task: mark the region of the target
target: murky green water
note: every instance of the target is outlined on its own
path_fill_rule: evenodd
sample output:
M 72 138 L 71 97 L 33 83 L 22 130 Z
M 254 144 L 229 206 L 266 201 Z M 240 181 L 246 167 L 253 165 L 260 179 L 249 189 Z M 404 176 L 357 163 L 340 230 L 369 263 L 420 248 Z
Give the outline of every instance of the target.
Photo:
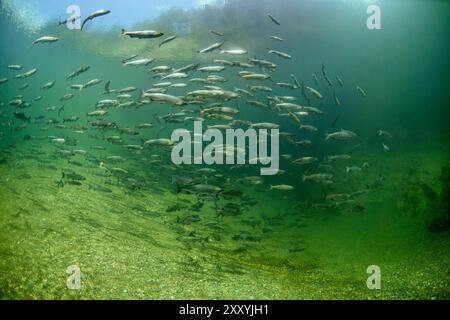
M 234 2 L 186 11 L 173 8 L 154 21 L 137 23 L 131 30 L 160 30 L 166 34 L 158 39 L 130 39 L 120 35 L 121 26 L 101 25 L 108 15 L 89 21 L 84 31 L 70 30 L 52 20 L 39 25 L 26 21 L 12 1 L 1 1 L 0 79 L 7 78 L 0 86 L 0 298 L 5 299 L 436 299 L 450 298 L 449 268 L 450 252 L 448 197 L 450 188 L 449 97 L 449 43 L 446 36 L 450 5 L 443 1 L 380 1 L 382 30 L 367 30 L 367 3 L 360 1 L 263 1 Z M 171 160 L 171 148 L 144 144 L 148 139 L 169 138 L 175 128 L 193 129 L 191 117 L 205 117 L 204 126 L 232 124 L 232 128 L 249 128 L 236 120 L 274 123 L 280 125 L 280 173 L 275 176 L 260 176 L 260 165 L 174 165 Z M 167 92 L 189 103 L 179 106 L 147 101 L 139 93 L 163 81 L 148 70 L 164 64 L 175 69 L 197 62 L 201 67 L 216 65 L 215 58 L 248 63 L 250 59 L 266 59 L 278 65 L 274 68 L 227 66 L 218 74 L 228 81 L 204 84 L 188 80 L 208 77 L 197 70 L 187 72 L 188 78 L 168 81 L 187 84 L 183 88 L 167 87 Z M 209 84 L 231 91 L 258 84 L 270 87 L 272 92 L 253 92 L 254 98 L 244 95 L 228 100 L 209 99 L 195 105 L 186 93 L 201 89 Z M 138 89 L 112 108 L 101 119 L 115 123 L 113 128 L 96 128 L 86 114 L 95 110 L 98 100 L 117 99 L 118 91 L 104 94 L 107 81 L 112 91 L 132 86 Z M 199 111 L 215 101 L 240 111 L 230 119 L 210 119 Z M 297 115 L 275 106 L 283 101 L 320 109 L 322 114 Z M 203 55 L 197 52 L 220 40 L 224 49 L 246 49 L 245 55 L 228 56 L 217 50 Z M 67 289 L 68 266 L 78 266 L 81 271 L 81 287 L 76 290 Z M 381 289 L 368 289 L 368 266 L 378 266 L 381 273 Z M 133 55 L 156 60 L 139 68 L 123 66 L 122 60 Z M 351 140 L 325 140 L 325 136 L 342 128 L 358 134 Z M 302 181 L 303 176 L 325 172 L 333 175 L 332 183 Z M 270 75 L 270 80 L 248 81 L 237 75 L 242 70 Z M 220 192 L 190 192 L 199 183 L 222 188 Z M 95 78 L 103 82 L 80 91 L 69 88 L 73 84 L 84 84 Z M 30 44 L 42 35 L 59 37 L 56 43 Z M 84 64 L 91 68 L 70 81 L 65 78 Z M 312 164 L 299 165 L 292 161 L 304 157 L 318 158 Z M 268 52 L 268 48 L 288 53 L 293 59 L 284 59 Z M 23 80 L 14 77 L 35 67 L 37 73 Z M 327 161 L 330 155 L 350 155 L 349 160 Z M 161 40 L 175 33 L 178 38 L 159 47 Z M 294 190 L 282 191 L 270 186 L 289 185 Z M 264 109 L 248 103 L 249 99 L 268 105 Z M 301 124 L 315 126 L 315 133 L 300 128 Z M 46 91 L 40 87 L 53 80 L 54 86 Z M 319 98 L 305 88 L 315 88 L 323 97 Z M 71 100 L 59 101 L 67 93 L 75 94 Z M 280 22 L 279 27 L 268 18 L 268 12 Z M 19 64 L 24 68 L 15 71 L 6 66 Z M 30 121 L 20 119 L 15 112 L 23 112 Z M 152 128 L 137 128 L 142 123 L 152 123 Z M 289 83 L 293 88 L 280 87 L 279 82 Z M 224 36 L 211 34 L 210 29 L 222 32 Z M 283 41 L 269 39 L 270 35 L 281 37 Z M 64 6 L 60 17 L 66 18 Z M 121 15 L 116 10 L 108 16 Z M 291 74 L 299 80 L 298 88 Z

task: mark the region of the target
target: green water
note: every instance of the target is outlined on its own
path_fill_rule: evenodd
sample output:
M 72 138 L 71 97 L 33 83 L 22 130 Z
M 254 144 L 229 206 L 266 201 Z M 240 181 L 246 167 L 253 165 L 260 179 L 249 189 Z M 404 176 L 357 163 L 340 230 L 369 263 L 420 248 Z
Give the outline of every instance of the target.
M 55 26 L 55 20 L 35 30 L 24 25 L 4 0 L 0 18 L 0 78 L 9 78 L 0 88 L 0 299 L 448 299 L 450 295 L 450 251 L 448 199 L 450 185 L 449 78 L 448 3 L 441 1 L 381 1 L 382 29 L 369 31 L 366 26 L 366 3 L 357 1 L 263 1 L 240 2 L 190 11 L 170 10 L 155 21 L 138 23 L 133 29 L 160 29 L 169 37 L 174 22 L 190 22 L 191 31 L 158 48 L 162 39 L 140 40 L 120 37 L 120 26 L 78 31 Z M 242 184 L 246 177 L 259 176 L 259 166 L 237 167 L 216 164 L 214 174 L 198 172 L 202 165 L 173 165 L 169 148 L 147 146 L 140 152 L 128 151 L 124 144 L 142 145 L 148 139 L 169 138 L 175 128 L 192 129 L 192 122 L 159 124 L 157 117 L 187 109 L 195 112 L 187 116 L 199 116 L 200 105 L 172 106 L 155 102 L 131 108 L 110 108 L 105 119 L 116 122 L 123 129 L 147 122 L 154 124 L 152 129 L 137 129 L 139 135 L 128 135 L 115 129 L 103 130 L 90 126 L 86 113 L 95 110 L 96 101 L 113 98 L 118 94 L 102 95 L 104 84 L 110 80 L 112 90 L 133 86 L 145 90 L 164 80 L 149 77 L 148 70 L 160 64 L 178 68 L 194 62 L 202 66 L 215 65 L 214 58 L 246 62 L 253 57 L 270 60 L 278 65 L 274 72 L 254 67 L 250 71 L 270 74 L 273 81 L 246 82 L 237 75 L 241 68 L 227 66 L 220 74 L 229 81 L 215 85 L 231 90 L 249 85 L 269 85 L 274 92 L 224 101 L 224 105 L 240 109 L 234 119 L 280 124 L 280 131 L 294 134 L 296 140 L 311 139 L 311 146 L 292 145 L 280 137 L 280 154 L 291 154 L 293 159 L 311 155 L 320 159 L 313 165 L 299 166 L 282 157 L 279 166 L 286 173 L 275 176 L 261 176 L 262 184 Z M 317 126 L 318 132 L 302 131 L 293 119 L 284 117 L 272 106 L 266 110 L 246 104 L 247 99 L 268 103 L 267 96 L 295 96 L 299 105 L 308 105 L 300 90 L 280 88 L 275 82 L 291 82 L 293 73 L 303 84 L 320 90 L 323 100 L 309 96 L 312 106 L 324 111 L 321 115 L 310 114 L 301 123 Z M 245 196 L 203 195 L 178 193 L 173 178 L 184 177 L 221 187 L 225 191 L 241 192 Z M 327 155 L 350 153 L 352 159 L 332 164 L 333 185 L 301 181 L 304 174 L 318 172 Z M 200 55 L 197 51 L 222 40 L 225 48 L 244 48 L 248 54 L 229 57 L 216 52 Z M 206 76 L 194 70 L 187 79 L 173 81 L 189 84 L 184 88 L 169 88 L 168 94 L 180 96 L 203 87 L 187 80 Z M 368 290 L 366 269 L 373 264 L 381 269 L 381 289 Z M 81 288 L 68 290 L 66 268 L 74 264 L 81 269 Z M 123 67 L 121 61 L 134 54 L 157 59 L 147 67 Z M 325 134 L 344 128 L 358 133 L 353 141 L 325 141 Z M 344 204 L 330 202 L 325 195 L 357 192 L 365 191 Z M 73 172 L 87 178 L 75 186 L 69 178 L 61 187 L 62 172 Z M 84 83 L 98 77 L 103 83 L 80 91 L 67 88 L 72 84 Z M 44 35 L 58 36 L 59 42 L 32 46 L 32 41 Z M 49 136 L 78 140 L 76 145 L 52 145 Z M 20 94 L 32 106 L 20 109 L 8 103 Z M 46 121 L 54 117 L 59 124 L 70 115 L 80 119 L 61 128 Z M 66 77 L 83 64 L 91 69 L 69 82 Z M 291 61 L 267 53 L 267 47 L 291 54 Z M 85 150 L 87 155 L 62 156 L 57 150 Z M 38 73 L 21 81 L 13 77 L 36 67 Z M 126 169 L 128 174 L 112 174 L 100 164 Z M 112 144 L 102 138 L 120 134 L 124 143 Z M 345 166 L 361 166 L 367 162 L 361 173 L 346 173 Z M 32 118 L 29 124 L 12 115 L 19 110 Z M 270 190 L 271 185 L 293 185 L 293 191 Z M 239 208 L 237 213 L 218 214 L 225 205 Z M 114 154 L 127 160 L 114 164 L 104 159 Z M 330 88 L 322 74 L 322 63 L 334 86 Z M 46 111 L 47 106 L 64 106 L 62 113 Z M 65 103 L 58 100 L 69 91 L 76 96 Z M 24 66 L 20 72 L 6 69 L 11 63 Z M 54 87 L 46 91 L 39 88 L 49 81 L 55 81 Z M 207 119 L 205 124 L 226 124 L 230 121 Z M 392 139 L 378 136 L 379 129 L 391 132 Z M 269 12 L 282 23 L 279 27 L 268 19 Z M 212 28 L 226 34 L 221 38 L 208 32 Z M 282 36 L 283 43 L 268 39 L 268 35 Z M 356 89 L 358 85 L 368 93 L 364 98 Z M 139 92 L 133 92 L 131 101 L 139 101 Z M 107 188 L 109 192 L 93 189 L 92 185 Z M 338 95 L 341 105 L 335 105 L 334 94 Z M 343 87 L 337 83 L 336 75 L 343 79 Z M 318 76 L 319 85 L 315 84 L 312 73 Z M 91 23 L 102 25 L 100 17 Z M 382 151 L 384 142 L 391 151 Z M 35 119 L 45 114 L 42 123 Z

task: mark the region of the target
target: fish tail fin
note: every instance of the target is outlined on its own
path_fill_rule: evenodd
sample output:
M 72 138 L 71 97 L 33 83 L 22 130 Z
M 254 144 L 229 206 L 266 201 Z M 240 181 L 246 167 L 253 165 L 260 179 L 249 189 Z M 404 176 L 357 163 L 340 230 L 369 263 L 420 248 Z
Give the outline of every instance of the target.
M 350 170 L 350 168 L 349 167 L 345 167 L 346 171 L 347 174 Z
M 302 180 L 303 182 L 306 181 L 306 176 L 304 175 L 302 175 Z
M 121 35 L 124 36 L 126 32 L 126 31 L 123 27 L 121 30 Z
M 273 189 L 273 185 L 270 185 L 270 189 L 268 190 L 272 190 Z

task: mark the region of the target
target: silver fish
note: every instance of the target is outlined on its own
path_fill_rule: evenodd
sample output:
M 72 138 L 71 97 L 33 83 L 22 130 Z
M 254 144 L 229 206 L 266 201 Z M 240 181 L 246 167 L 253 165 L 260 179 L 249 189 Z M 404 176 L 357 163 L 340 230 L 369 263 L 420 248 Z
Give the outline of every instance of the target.
M 81 26 L 81 30 L 83 30 L 84 27 L 87 22 L 94 19 L 94 18 L 109 14 L 112 11 L 104 9 L 100 9 L 92 13 L 83 21 Z
M 160 43 L 159 43 L 158 47 L 160 47 L 165 44 L 176 39 L 176 36 L 174 35 L 172 36 L 171 36 L 165 39 Z
M 160 93 L 144 93 L 141 95 L 141 99 L 144 98 L 148 98 L 153 101 L 164 102 L 174 105 L 178 105 L 177 106 L 185 104 L 184 100 L 180 98 L 171 95 Z
M 220 48 L 223 44 L 223 42 L 219 42 L 215 43 L 204 49 L 200 50 L 199 49 L 199 53 L 207 53 Z
M 161 35 L 165 35 L 161 32 L 152 30 L 132 31 L 127 31 L 124 29 L 122 29 L 121 33 L 123 36 L 127 36 L 131 38 L 146 39 L 153 38 L 157 38 L 163 36 Z
M 144 58 L 142 59 L 132 60 L 124 63 L 123 65 L 126 66 L 133 66 L 137 67 L 142 66 L 146 66 L 156 60 L 154 58 L 148 59 L 150 58 Z
M 286 53 L 279 51 L 270 49 L 267 53 L 274 54 L 285 59 L 292 59 L 292 56 Z
M 40 38 L 39 38 L 33 41 L 32 44 L 34 45 L 40 43 L 51 43 L 55 42 L 59 40 L 59 38 L 51 36 L 45 36 Z
M 326 134 L 326 136 L 325 140 L 335 139 L 336 140 L 347 140 L 355 138 L 357 135 L 357 134 L 351 131 L 342 129 L 341 130 L 330 134 Z

